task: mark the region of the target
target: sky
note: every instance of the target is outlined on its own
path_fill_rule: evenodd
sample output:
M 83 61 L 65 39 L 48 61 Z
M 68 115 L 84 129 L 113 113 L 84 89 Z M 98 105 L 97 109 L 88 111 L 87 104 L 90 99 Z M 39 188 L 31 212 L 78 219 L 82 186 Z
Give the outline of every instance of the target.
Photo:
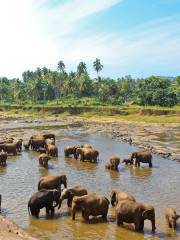
M 79 62 L 83 60 L 86 64 L 91 77 L 95 77 L 95 73 L 92 66 L 93 61 L 99 57 L 104 67 L 100 76 L 116 78 L 131 74 L 134 77 L 146 77 L 151 75 L 170 76 L 175 76 L 180 75 L 180 0 L 75 0 L 0 0 L 0 77 L 5 76 L 11 78 L 21 77 L 23 71 L 28 70 L 35 70 L 36 68 L 45 66 L 51 69 L 56 69 L 59 60 L 63 60 L 66 66 L 66 71 L 75 70 Z

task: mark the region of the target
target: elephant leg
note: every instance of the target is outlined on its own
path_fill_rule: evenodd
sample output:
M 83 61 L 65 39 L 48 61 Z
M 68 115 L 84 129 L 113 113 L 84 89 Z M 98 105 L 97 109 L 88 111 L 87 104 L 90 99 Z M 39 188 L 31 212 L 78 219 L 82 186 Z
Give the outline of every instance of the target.
M 140 231 L 143 231 L 144 227 L 144 220 L 142 219 L 141 223 L 140 221 L 140 226 L 139 227 Z
M 137 166 L 138 162 L 136 158 L 135 163 L 136 168 Z
M 123 221 L 119 218 L 117 218 L 117 224 L 118 226 L 123 225 Z
M 50 207 L 51 213 L 53 215 L 55 211 L 53 206 Z
M 142 231 L 141 228 L 143 226 L 144 222 L 143 219 L 138 218 L 136 219 L 134 225 L 135 223 L 135 231 L 139 232 Z M 142 223 L 143 220 L 143 224 Z
M 72 199 L 73 198 L 67 200 L 67 206 L 70 207 L 72 206 Z
M 152 168 L 152 162 L 149 162 L 149 167 Z
M 49 210 L 50 210 L 48 205 L 47 207 L 46 205 L 46 214 L 49 215 Z
M 107 219 L 107 213 L 106 213 L 102 215 L 102 219 L 106 221 Z
M 38 210 L 40 209 L 36 210 L 34 214 L 36 218 L 40 218 L 39 217 L 40 210 Z
M 90 214 L 88 210 L 83 210 L 82 213 L 83 211 L 82 215 L 83 213 L 83 218 L 87 221 L 89 221 L 89 216 Z

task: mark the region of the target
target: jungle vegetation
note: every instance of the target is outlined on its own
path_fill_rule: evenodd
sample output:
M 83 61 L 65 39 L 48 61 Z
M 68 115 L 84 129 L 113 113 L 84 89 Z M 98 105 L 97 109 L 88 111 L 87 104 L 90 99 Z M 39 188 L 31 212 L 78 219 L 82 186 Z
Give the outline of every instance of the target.
M 101 78 L 99 74 L 103 68 L 100 59 L 96 59 L 93 63 L 93 67 L 97 75 L 97 77 L 93 79 L 89 76 L 85 62 L 80 62 L 77 67 L 76 71 L 67 72 L 65 64 L 61 59 L 57 65 L 57 70 L 51 70 L 46 67 L 40 68 L 39 67 L 34 71 L 27 70 L 22 73 L 22 79 L 15 78 L 13 79 L 9 79 L 5 77 L 0 77 L 0 99 L 1 103 L 16 103 L 20 102 L 26 103 L 31 102 L 32 104 L 39 103 L 43 103 L 49 101 L 59 101 L 65 98 L 75 99 L 88 98 L 96 99 L 97 103 L 103 103 L 111 105 L 120 105 L 129 102 L 143 106 L 148 106 L 146 105 L 154 106 L 171 107 L 180 103 L 180 75 L 172 79 L 153 76 L 147 77 L 149 78 L 134 79 L 129 75 L 117 79 L 105 78 Z

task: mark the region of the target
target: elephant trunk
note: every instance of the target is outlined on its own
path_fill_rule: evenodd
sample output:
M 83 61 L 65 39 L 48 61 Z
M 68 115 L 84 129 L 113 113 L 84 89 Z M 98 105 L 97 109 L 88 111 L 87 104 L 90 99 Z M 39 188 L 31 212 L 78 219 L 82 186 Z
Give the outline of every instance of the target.
M 111 204 L 114 208 L 115 206 L 115 201 L 111 200 Z
M 72 220 L 75 220 L 76 209 L 76 205 L 73 204 L 72 209 Z
M 152 232 L 155 232 L 156 228 L 155 223 L 155 215 L 151 221 L 152 225 Z
M 64 181 L 63 185 L 64 183 L 64 188 L 67 188 L 67 181 Z

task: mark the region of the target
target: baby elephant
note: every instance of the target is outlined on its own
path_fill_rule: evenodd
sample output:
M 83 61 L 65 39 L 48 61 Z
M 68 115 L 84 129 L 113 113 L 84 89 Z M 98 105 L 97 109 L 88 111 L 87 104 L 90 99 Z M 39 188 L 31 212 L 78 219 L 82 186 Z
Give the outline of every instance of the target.
M 43 153 L 44 154 L 40 154 L 39 157 L 39 164 L 44 167 L 47 168 L 48 166 L 48 162 L 50 159 L 50 158 L 47 154 Z
M 130 164 L 128 165 L 133 165 L 133 160 L 131 159 L 124 159 L 122 163 L 125 163 L 126 165 Z
M 174 231 L 176 228 L 176 222 L 180 216 L 178 215 L 177 214 L 175 209 L 173 208 L 167 208 L 165 212 L 165 215 L 167 223 L 171 229 L 172 227 Z
M 120 162 L 120 158 L 114 155 L 112 156 L 111 156 L 110 160 L 110 164 L 109 162 L 106 166 L 107 169 L 116 170 L 117 171 L 118 170 L 118 166 Z
M 2 166 L 6 166 L 7 154 L 6 152 L 2 151 L 0 153 L 0 165 Z

